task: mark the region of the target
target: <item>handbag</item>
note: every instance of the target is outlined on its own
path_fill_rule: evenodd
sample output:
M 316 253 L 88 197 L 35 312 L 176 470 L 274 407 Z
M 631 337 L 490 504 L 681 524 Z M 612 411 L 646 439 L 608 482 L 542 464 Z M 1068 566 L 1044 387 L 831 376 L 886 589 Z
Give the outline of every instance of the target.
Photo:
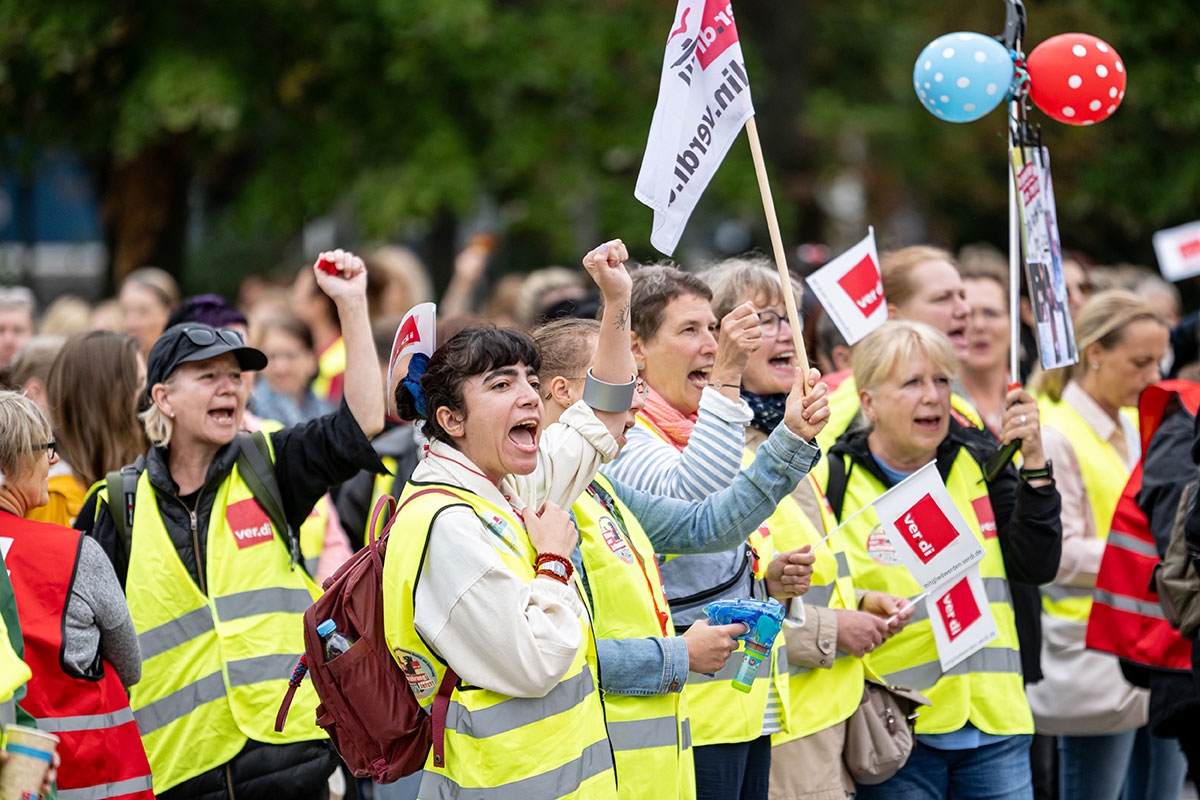
M 904 687 L 892 686 L 867 678 L 864 682 L 863 695 L 859 706 L 847 721 L 846 737 L 843 752 L 843 761 L 848 772 L 856 783 L 870 785 L 882 783 L 892 777 L 906 762 L 915 744 L 914 726 L 919 707 L 931 705 L 930 701 L 919 692 Z

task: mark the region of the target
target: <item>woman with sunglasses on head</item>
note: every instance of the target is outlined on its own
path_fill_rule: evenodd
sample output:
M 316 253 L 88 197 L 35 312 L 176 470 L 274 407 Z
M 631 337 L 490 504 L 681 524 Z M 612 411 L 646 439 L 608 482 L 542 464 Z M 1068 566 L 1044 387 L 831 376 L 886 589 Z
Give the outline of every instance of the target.
M 399 416 L 419 423 L 430 443 L 426 459 L 414 469 L 391 530 L 384 568 L 384 621 L 387 641 L 418 702 L 431 711 L 444 683 L 457 720 L 433 746 L 421 777 L 419 798 L 511 796 L 615 798 L 617 789 L 600 693 L 594 639 L 570 559 L 579 537 L 566 510 L 590 483 L 602 461 L 613 458 L 634 390 L 633 365 L 628 348 L 629 277 L 625 271 L 626 247 L 617 239 L 590 252 L 582 261 L 606 299 L 597 358 L 586 378 L 585 399 L 544 430 L 538 347 L 526 333 L 490 328 L 468 327 L 437 348 L 422 371 L 423 357 L 415 356 L 395 394 Z
M 125 690 L 142 677 L 138 638 L 113 568 L 96 542 L 65 526 L 23 519 L 25 513 L 48 502 L 48 474 L 58 459 L 50 422 L 32 399 L 12 391 L 0 391 L 0 535 L 5 541 L 3 566 L 12 584 L 24 642 L 24 658 L 32 672 L 21 707 L 38 720 L 37 727 L 58 736 L 62 764 L 58 776 L 59 791 L 65 796 L 151 798 L 151 772 Z
M 300 565 L 297 531 L 322 493 L 364 468 L 381 468 L 368 441 L 383 425 L 382 383 L 371 338 L 365 295 L 366 275 L 361 259 L 339 250 L 323 254 L 313 269 L 315 281 L 337 306 L 346 338 L 348 381 L 344 403 L 332 414 L 269 434 L 239 435 L 249 388 L 242 371 L 262 369 L 268 359 L 233 330 L 191 322 L 170 327 L 153 345 L 147 363 L 150 406 L 141 416 L 152 448 L 124 471 L 118 497 L 111 486 L 94 494 L 75 522 L 101 543 L 122 582 L 142 649 L 144 677 L 130 697 L 154 775 L 156 793 L 163 798 L 323 798 L 337 759 L 323 731 L 315 725 L 316 692 L 302 686 L 283 732 L 274 732 L 273 720 L 292 668 L 304 649 L 302 615 L 319 591 Z

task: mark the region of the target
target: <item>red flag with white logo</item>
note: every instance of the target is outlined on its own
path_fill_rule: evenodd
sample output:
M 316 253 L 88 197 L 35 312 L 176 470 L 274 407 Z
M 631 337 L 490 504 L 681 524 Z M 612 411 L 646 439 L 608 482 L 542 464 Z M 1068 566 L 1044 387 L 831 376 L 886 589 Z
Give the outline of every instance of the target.
M 754 113 L 749 85 L 731 4 L 722 0 L 679 0 L 667 41 L 658 98 L 634 197 L 654 210 L 651 241 L 655 248 L 668 255 L 673 253 L 693 209 L 740 130 Z
M 1169 281 L 1179 281 L 1200 274 L 1200 222 L 1192 222 L 1181 226 L 1156 232 L 1152 239 L 1161 273 Z
M 848 344 L 853 345 L 887 320 L 887 306 L 881 281 L 879 263 L 873 229 L 870 228 L 867 236 L 848 250 L 806 278 L 806 282 L 816 295 L 822 306 Z
M 947 672 L 983 648 L 999 635 L 978 566 L 972 566 L 956 579 L 948 581 L 935 592 L 931 593 L 925 601 L 932 627 L 936 647 L 943 672 Z
M 982 560 L 984 554 L 982 543 L 973 533 L 945 487 L 933 461 L 918 470 L 875 500 L 873 504 L 885 533 L 895 549 L 898 560 L 908 569 L 923 590 L 930 591 Z

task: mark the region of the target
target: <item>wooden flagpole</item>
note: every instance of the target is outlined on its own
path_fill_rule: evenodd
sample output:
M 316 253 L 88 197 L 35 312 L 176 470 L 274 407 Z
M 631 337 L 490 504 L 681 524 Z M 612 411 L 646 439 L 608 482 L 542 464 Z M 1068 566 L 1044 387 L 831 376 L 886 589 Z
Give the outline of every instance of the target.
M 799 314 L 791 286 L 791 279 L 787 265 L 786 257 L 756 126 L 756 118 L 752 114 L 747 121 L 745 127 L 749 141 L 758 183 L 770 234 L 774 256 L 781 282 L 783 296 L 792 333 L 796 363 L 806 376 L 810 367 L 803 341 Z M 808 393 L 807 380 L 803 386 Z

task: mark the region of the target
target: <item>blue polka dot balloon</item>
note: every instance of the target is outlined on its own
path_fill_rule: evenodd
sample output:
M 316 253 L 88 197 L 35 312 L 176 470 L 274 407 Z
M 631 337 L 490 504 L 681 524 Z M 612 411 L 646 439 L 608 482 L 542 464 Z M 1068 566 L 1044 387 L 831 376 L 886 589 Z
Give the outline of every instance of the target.
M 1014 61 L 1009 51 L 995 39 L 974 32 L 957 32 L 941 36 L 926 46 L 916 61 L 913 74 L 914 88 L 922 104 L 935 116 L 949 122 L 962 123 L 974 121 L 986 115 L 1005 99 L 1014 75 Z

